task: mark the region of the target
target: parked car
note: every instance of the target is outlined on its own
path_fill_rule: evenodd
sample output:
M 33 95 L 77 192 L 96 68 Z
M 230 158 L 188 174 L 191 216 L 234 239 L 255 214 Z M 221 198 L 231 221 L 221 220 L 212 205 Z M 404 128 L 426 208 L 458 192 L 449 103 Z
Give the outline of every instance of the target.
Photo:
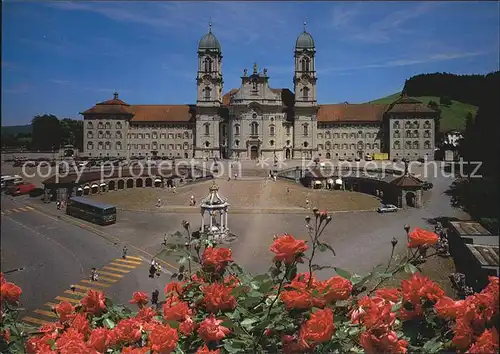
M 394 205 L 388 204 L 387 204 L 385 205 L 380 206 L 377 210 L 379 213 L 383 213 L 396 212 L 400 209 Z
M 27 194 L 37 188 L 35 185 L 30 183 L 24 182 L 24 183 L 9 187 L 7 191 L 7 193 L 13 196 L 15 196 Z

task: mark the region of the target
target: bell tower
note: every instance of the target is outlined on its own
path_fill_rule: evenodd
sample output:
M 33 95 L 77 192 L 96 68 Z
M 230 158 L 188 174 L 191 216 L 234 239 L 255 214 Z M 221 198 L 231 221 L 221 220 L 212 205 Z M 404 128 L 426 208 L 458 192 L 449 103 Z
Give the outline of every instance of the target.
M 195 145 L 195 158 L 211 158 L 216 157 L 220 158 L 220 139 L 221 121 L 220 110 L 222 103 L 223 75 L 222 74 L 222 53 L 220 43 L 212 32 L 212 24 L 209 22 L 209 32 L 201 38 L 198 47 L 198 68 L 196 81 L 197 85 L 196 120 Z

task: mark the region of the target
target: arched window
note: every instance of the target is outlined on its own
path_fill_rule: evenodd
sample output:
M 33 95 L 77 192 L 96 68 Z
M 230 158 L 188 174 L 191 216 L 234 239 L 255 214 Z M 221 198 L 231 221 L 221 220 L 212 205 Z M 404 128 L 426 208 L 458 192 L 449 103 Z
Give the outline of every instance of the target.
M 240 133 L 240 125 L 238 124 L 237 123 L 234 127 L 235 131 L 234 129 L 235 135 L 239 135 Z
M 103 133 L 104 132 L 100 131 L 98 133 L 98 138 L 103 138 Z
M 205 100 L 210 100 L 211 98 L 211 88 L 209 87 L 205 87 L 204 92 L 205 96 Z
M 424 144 L 424 148 L 426 149 L 430 149 L 431 147 L 431 142 L 429 141 L 425 141 Z
M 251 135 L 258 135 L 258 123 L 256 122 L 252 122 L 251 125 Z
M 303 100 L 306 100 L 306 102 L 309 98 L 309 89 L 308 87 L 304 87 L 302 91 L 303 91 Z
M 153 142 L 152 145 L 152 149 L 154 150 L 158 150 L 158 143 L 157 142 Z
M 374 143 L 373 145 L 373 149 L 375 150 L 379 149 L 378 143 Z
M 330 150 L 331 148 L 331 142 L 329 141 L 328 140 L 325 144 L 327 150 Z
M 414 130 L 413 133 L 413 138 L 419 138 L 419 134 L 418 130 Z
M 206 123 L 204 124 L 205 130 L 205 135 L 210 135 L 210 127 L 208 123 Z
M 348 145 L 349 144 L 346 143 L 342 144 L 342 149 L 346 149 L 347 151 L 348 147 Z
M 413 124 L 413 128 L 418 129 L 419 127 L 419 122 L 418 121 L 414 121 Z
M 158 135 L 156 131 L 153 131 L 152 133 L 152 137 L 153 139 L 157 139 L 158 137 Z
M 275 127 L 274 125 L 270 125 L 269 128 L 269 132 L 270 136 L 274 136 L 275 134 Z
M 105 144 L 105 150 L 110 150 L 111 148 L 111 143 L 108 141 L 106 141 Z
M 341 147 L 340 146 L 339 144 L 334 144 L 334 146 L 333 146 L 335 150 L 337 150 Z
M 405 133 L 405 137 L 407 138 L 411 138 L 411 131 L 410 130 L 406 130 Z
M 318 133 L 317 135 L 318 139 L 323 139 L 323 133 Z
M 301 61 L 301 71 L 306 72 L 310 71 L 310 59 L 306 57 L 304 57 Z
M 105 125 L 105 129 L 111 129 L 111 123 L 110 122 L 106 122 Z
M 121 150 L 122 148 L 122 146 L 121 142 L 117 141 L 119 142 L 116 142 L 116 148 L 117 150 Z
M 122 129 L 122 125 L 121 122 L 117 122 L 116 125 L 116 129 Z
M 424 133 L 424 137 L 426 138 L 430 138 L 430 131 L 428 130 L 427 129 Z
M 87 138 L 93 138 L 93 132 L 92 131 L 88 131 L 87 134 Z
M 318 150 L 323 150 L 323 145 L 322 144 L 318 144 Z
M 274 140 L 270 140 L 270 146 L 274 146 Z
M 356 145 L 355 144 L 351 144 L 350 147 L 351 150 L 355 150 L 356 149 Z
M 111 134 L 110 131 L 106 131 L 105 134 L 105 138 L 109 138 L 107 139 L 111 138 Z
M 351 133 L 350 136 L 350 138 L 356 138 L 356 133 Z
M 209 147 L 210 145 L 210 144 L 207 140 L 205 143 L 205 147 Z
M 103 142 L 99 142 L 98 145 L 98 150 L 102 150 L 103 148 Z
M 207 72 L 211 72 L 212 70 L 212 60 L 209 58 L 205 58 L 204 63 L 204 71 Z
M 304 136 L 308 136 L 308 124 L 304 124 L 303 127 L 303 134 Z
M 93 129 L 93 124 L 90 120 L 87 124 L 88 129 Z
M 411 122 L 407 121 L 405 123 L 405 129 L 410 129 L 411 127 Z
M 400 129 L 400 125 L 399 121 L 395 121 L 393 124 L 393 128 L 396 129 Z
M 331 137 L 331 132 L 329 131 L 328 130 L 325 134 L 325 138 L 328 139 L 332 138 Z
M 425 121 L 424 123 L 424 127 L 425 129 L 429 129 L 430 127 L 430 122 L 429 121 Z
M 104 124 L 101 122 L 99 122 L 98 125 L 98 129 L 104 129 Z
M 342 133 L 342 138 L 348 138 L 348 134 L 346 133 Z
M 122 137 L 122 132 L 118 131 L 116 133 L 116 137 L 117 139 L 121 139 Z
M 395 141 L 393 144 L 393 149 L 395 149 L 399 150 L 400 148 L 400 143 L 399 141 Z
M 418 141 L 414 141 L 413 144 L 413 149 L 418 149 L 420 148 L 419 143 Z
M 366 145 L 366 149 L 369 150 L 371 149 L 371 144 L 367 143 Z
M 88 142 L 87 144 L 87 148 L 88 150 L 92 150 L 94 148 L 93 144 L 94 146 L 93 142 Z
M 235 140 L 234 143 L 234 144 L 236 147 L 239 146 L 239 140 Z
M 358 138 L 362 138 L 363 136 L 363 132 L 362 131 L 358 131 Z
M 184 147 L 183 145 L 184 149 L 184 150 L 188 150 L 189 148 L 189 144 L 186 142 L 184 142 Z
M 290 126 L 286 126 L 286 135 L 288 135 L 289 137 L 290 133 Z
M 400 132 L 399 130 L 395 130 L 393 134 L 393 137 L 396 138 L 400 138 Z
M 410 141 L 406 141 L 405 144 L 405 149 L 411 149 L 412 147 L 412 145 Z
M 364 145 L 362 141 L 359 141 L 357 145 L 357 149 L 359 150 L 363 150 Z

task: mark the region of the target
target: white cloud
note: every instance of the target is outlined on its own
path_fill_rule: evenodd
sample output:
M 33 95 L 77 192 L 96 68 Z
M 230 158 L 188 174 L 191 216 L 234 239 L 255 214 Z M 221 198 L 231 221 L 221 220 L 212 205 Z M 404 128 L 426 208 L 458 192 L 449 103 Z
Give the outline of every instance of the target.
M 357 66 L 345 67 L 340 66 L 338 67 L 333 67 L 321 68 L 318 70 L 318 74 L 327 74 L 331 72 L 345 72 L 364 69 L 379 68 L 401 67 L 436 62 L 446 61 L 479 56 L 489 53 L 486 51 L 472 51 L 470 52 L 440 53 L 432 54 L 424 57 L 406 58 L 397 59 L 379 63 L 365 64 Z

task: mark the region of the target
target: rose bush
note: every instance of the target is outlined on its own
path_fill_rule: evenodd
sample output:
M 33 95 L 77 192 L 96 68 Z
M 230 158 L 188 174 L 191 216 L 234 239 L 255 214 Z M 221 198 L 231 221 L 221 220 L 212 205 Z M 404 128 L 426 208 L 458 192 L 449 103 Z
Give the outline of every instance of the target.
M 1 277 L 2 318 L 0 352 L 7 353 L 140 353 L 341 353 L 348 352 L 387 353 L 426 352 L 496 353 L 498 349 L 499 279 L 491 276 L 489 285 L 480 292 L 461 300 L 450 299 L 436 283 L 419 273 L 417 268 L 422 259 L 422 250 L 430 249 L 437 241 L 436 234 L 419 228 L 408 234 L 410 252 L 397 263 L 392 259 L 396 243 L 393 239 L 391 257 L 383 272 L 374 271 L 363 277 L 335 267 L 336 275 L 326 280 L 316 279 L 315 272 L 326 267 L 314 263 L 315 252 L 331 251 L 335 255 L 333 248 L 321 241 L 322 232 L 331 220 L 326 213 L 314 210 L 313 218 L 306 218 L 310 240 L 299 240 L 291 235 L 276 236 L 270 248 L 275 255 L 269 273 L 255 276 L 246 273 L 233 261 L 230 249 L 219 247 L 204 235 L 194 239 L 188 234 L 188 244 L 168 244 L 169 248 L 183 254 L 176 278 L 165 286 L 165 298 L 159 307 L 148 306 L 148 296 L 142 292 L 134 292 L 129 302 L 138 306 L 137 312 L 113 303 L 100 292 L 90 290 L 77 307 L 63 301 L 52 310 L 59 316 L 57 322 L 36 329 L 18 321 L 20 288 Z M 383 282 L 402 270 L 412 273 L 409 279 L 401 281 L 400 288 L 384 288 Z M 297 273 L 297 265 L 304 262 L 307 272 Z

